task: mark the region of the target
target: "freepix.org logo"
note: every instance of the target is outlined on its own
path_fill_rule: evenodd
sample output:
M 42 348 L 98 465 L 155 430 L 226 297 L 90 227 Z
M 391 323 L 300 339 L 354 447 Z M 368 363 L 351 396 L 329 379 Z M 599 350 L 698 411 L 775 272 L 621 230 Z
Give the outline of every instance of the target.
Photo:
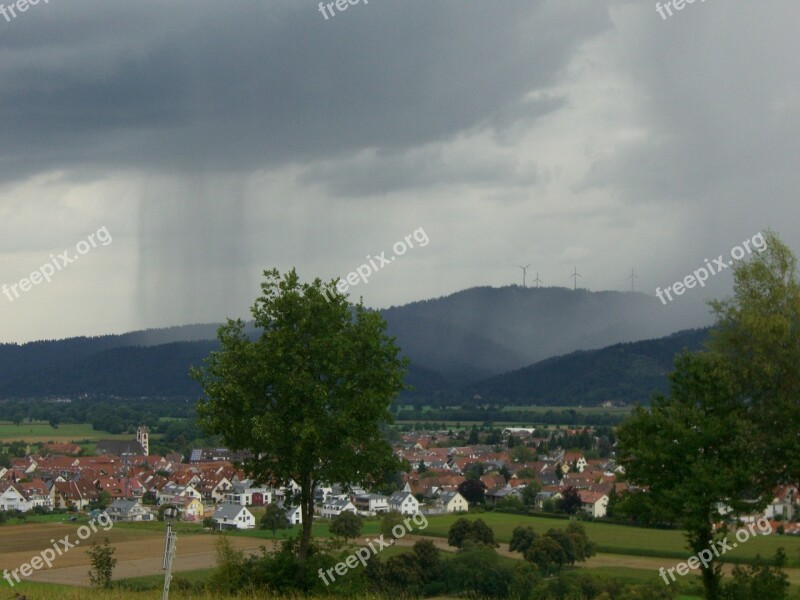
M 426 247 L 430 241 L 422 226 L 410 234 L 406 235 L 404 239 L 395 243 L 392 248 L 394 255 L 389 257 L 386 256 L 386 251 L 384 251 L 374 257 L 367 255 L 367 263 L 361 265 L 351 272 L 345 278 L 338 281 L 336 288 L 340 293 L 346 293 L 350 286 L 354 286 L 360 281 L 366 284 L 370 276 L 395 261 L 397 257 L 404 255 L 408 250 L 415 248 L 414 241 L 418 243 L 419 247 Z M 327 293 L 328 300 L 332 299 L 330 293 Z
M 12 571 L 4 570 L 3 577 L 12 587 L 21 582 L 20 576 L 29 577 L 36 570 L 42 569 L 46 565 L 48 569 L 53 566 L 53 562 L 58 556 L 62 556 L 71 549 L 78 546 L 82 540 L 86 540 L 98 531 L 97 524 L 99 524 L 106 533 L 113 527 L 113 521 L 105 512 L 101 512 L 95 519 L 89 521 L 87 525 L 82 525 L 76 530 L 77 539 L 71 542 L 69 534 L 60 540 L 51 539 L 52 548 L 47 548 L 34 557 L 28 562 L 24 563 Z
M 103 246 L 108 246 L 113 240 L 107 228 L 103 226 L 94 233 L 88 235 L 86 240 L 79 241 L 75 247 L 77 254 L 70 255 L 70 251 L 66 249 L 63 253 L 56 255 L 50 254 L 50 261 L 42 265 L 28 276 L 13 284 L 2 284 L 2 293 L 12 302 L 20 297 L 20 292 L 29 292 L 33 286 L 38 285 L 45 281 L 49 284 L 56 272 L 64 269 L 94 248 L 98 247 L 98 242 Z

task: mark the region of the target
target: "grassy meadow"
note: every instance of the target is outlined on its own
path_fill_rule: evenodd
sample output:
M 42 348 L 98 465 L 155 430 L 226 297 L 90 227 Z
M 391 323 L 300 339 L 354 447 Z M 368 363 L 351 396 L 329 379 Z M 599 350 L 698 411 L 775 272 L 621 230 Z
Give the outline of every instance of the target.
M 70 423 L 60 424 L 56 430 L 46 421 L 21 422 L 18 426 L 9 421 L 0 421 L 0 444 L 16 441 L 35 442 L 55 442 L 59 443 L 72 442 L 90 442 L 102 439 L 111 439 L 124 440 L 135 439 L 135 434 L 112 434 L 108 432 L 94 430 L 89 423 L 76 424 Z M 151 435 L 151 439 L 157 439 L 157 435 Z

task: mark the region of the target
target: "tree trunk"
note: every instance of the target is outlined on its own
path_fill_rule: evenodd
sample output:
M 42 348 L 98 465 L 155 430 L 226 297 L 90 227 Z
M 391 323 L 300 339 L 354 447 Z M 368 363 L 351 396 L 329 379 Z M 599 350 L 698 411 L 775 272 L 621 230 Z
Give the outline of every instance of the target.
M 705 600 L 719 600 L 721 583 L 720 567 L 712 557 L 707 568 L 701 563 L 701 578 L 704 586 Z M 689 534 L 690 546 L 697 557 L 701 551 L 712 549 L 709 543 L 713 538 L 714 533 L 711 524 L 701 530 L 695 531 Z
M 303 529 L 298 552 L 298 562 L 302 565 L 305 563 L 310 546 L 314 511 L 314 492 L 311 477 L 307 477 L 300 483 L 301 487 L 301 505 L 302 525 Z

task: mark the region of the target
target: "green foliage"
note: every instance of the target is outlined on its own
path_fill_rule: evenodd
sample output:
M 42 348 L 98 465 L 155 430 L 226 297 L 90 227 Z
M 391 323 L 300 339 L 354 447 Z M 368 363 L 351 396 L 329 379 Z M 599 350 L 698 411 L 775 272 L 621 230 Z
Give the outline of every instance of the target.
M 540 492 L 542 487 L 540 482 L 534 479 L 532 479 L 526 486 L 522 488 L 522 501 L 525 506 L 530 507 L 535 506 L 536 499 L 536 495 Z
M 97 499 L 89 502 L 88 507 L 91 510 L 103 510 L 109 506 L 112 502 L 111 496 L 109 492 L 103 489 L 100 493 Z
M 448 532 L 448 545 L 461 548 L 468 542 L 483 544 L 487 546 L 498 546 L 495 539 L 493 530 L 481 519 L 469 520 L 462 517 L 455 521 Z
M 772 561 L 765 561 L 758 557 L 755 564 L 748 567 L 736 566 L 733 571 L 733 580 L 725 585 L 722 591 L 721 600 L 750 600 L 756 598 L 768 598 L 772 600 L 786 600 L 788 596 L 789 585 L 788 577 L 783 571 L 786 561 L 786 555 L 781 547 Z
M 494 549 L 481 544 L 467 542 L 462 551 L 454 557 L 443 562 L 444 577 L 449 595 L 462 592 L 474 597 L 502 598 L 515 597 L 528 597 L 533 585 L 538 582 L 539 576 L 526 564 L 520 564 L 510 567 L 500 562 L 499 557 Z
M 386 333 L 386 321 L 377 313 L 366 310 L 362 304 L 351 306 L 345 295 L 336 291 L 335 281 L 324 285 L 318 278 L 311 284 L 301 284 L 294 268 L 283 276 L 276 270 L 266 271 L 261 293 L 251 310 L 261 337 L 251 342 L 241 320 L 229 320 L 219 331 L 220 351 L 211 353 L 203 368 L 192 373 L 201 382 L 208 399 L 197 406 L 202 425 L 234 449 L 249 449 L 258 457 L 245 463 L 245 469 L 258 479 L 285 483 L 292 479 L 302 488 L 296 499 L 303 513 L 303 530 L 300 546 L 300 562 L 306 558 L 310 544 L 315 486 L 320 482 L 372 485 L 381 481 L 387 470 L 397 471 L 400 466 L 383 434 L 382 427 L 392 421 L 391 402 L 402 388 L 406 361 Z
M 414 554 L 421 568 L 423 582 L 428 583 L 439 580 L 442 572 L 442 563 L 435 545 L 431 540 L 420 540 L 415 543 L 413 547 Z
M 484 504 L 485 502 L 486 485 L 481 481 L 476 479 L 472 480 L 467 479 L 458 486 L 458 491 L 470 505 Z
M 532 543 L 524 555 L 526 560 L 536 565 L 544 575 L 551 575 L 559 571 L 564 564 L 568 561 L 566 552 L 559 542 L 551 536 L 547 535 L 538 538 Z
M 221 536 L 215 541 L 217 562 L 217 567 L 211 579 L 211 584 L 212 588 L 226 594 L 231 594 L 236 593 L 239 589 L 245 585 L 245 562 L 244 553 L 240 550 L 235 549 L 227 536 Z
M 800 286 L 796 279 L 796 260 L 789 249 L 772 233 L 766 235 L 766 250 L 734 265 L 734 298 L 710 303 L 718 319 L 707 351 L 678 357 L 670 381 L 670 397 L 656 396 L 649 412 L 639 407 L 629 421 L 619 428 L 620 460 L 631 483 L 649 487 L 649 493 L 628 494 L 621 509 L 649 522 L 680 523 L 687 531 L 688 546 L 697 554 L 714 538 L 711 524 L 723 518 L 718 506 L 729 506 L 733 516 L 760 510 L 771 497 L 774 486 L 797 478 L 800 441 L 796 434 L 800 421 L 795 405 L 800 394 Z M 715 600 L 721 594 L 719 565 L 712 564 L 701 571 L 706 597 Z
M 582 525 L 576 522 L 571 522 L 565 530 L 550 529 L 544 536 L 537 536 L 532 527 L 523 527 L 519 526 L 514 529 L 509 546 L 510 551 L 521 552 L 528 561 L 536 565 L 542 574 L 551 575 L 559 571 L 565 564 L 572 565 L 576 562 L 582 562 L 595 554 L 595 545 L 590 542 Z
M 91 568 L 89 572 L 89 578 L 91 586 L 106 589 L 112 588 L 112 579 L 113 571 L 117 563 L 117 559 L 113 556 L 115 552 L 115 548 L 111 546 L 108 538 L 105 538 L 102 546 L 93 541 L 92 547 L 86 552 L 90 559 Z
M 800 413 L 797 409 L 797 399 L 800 395 L 800 321 L 800 285 L 797 274 L 797 259 L 788 247 L 771 231 L 764 236 L 766 248 L 763 252 L 755 253 L 746 261 L 738 261 L 733 268 L 734 282 L 734 297 L 710 303 L 718 319 L 708 347 L 720 356 L 731 380 L 740 392 L 744 411 L 756 428 L 750 442 L 750 454 L 761 456 L 762 477 L 774 482 L 796 481 L 800 475 L 800 441 L 796 434 L 800 427 Z
M 381 516 L 380 523 L 380 531 L 386 539 L 396 539 L 392 531 L 395 525 L 403 525 L 403 517 L 400 513 L 392 511 L 394 512 L 388 512 Z
M 537 535 L 532 527 L 516 526 L 513 531 L 509 546 L 509 550 L 513 552 L 520 552 L 524 555 L 536 539 Z
M 511 512 L 525 512 L 525 505 L 521 499 L 513 495 L 510 495 L 496 502 L 496 509 Z
M 289 525 L 284 509 L 275 503 L 271 503 L 267 507 L 265 512 L 260 521 L 260 528 L 263 529 L 272 531 L 274 539 L 277 529 L 286 529 Z
M 485 469 L 483 464 L 478 462 L 468 464 L 464 470 L 464 477 L 468 480 L 479 480 L 481 476 L 485 473 Z
M 582 504 L 578 490 L 571 486 L 569 486 L 564 491 L 561 498 L 557 500 L 556 505 L 557 509 L 569 515 L 575 515 L 581 510 Z
M 330 532 L 337 536 L 343 537 L 346 541 L 357 537 L 360 535 L 363 525 L 363 519 L 359 516 L 350 511 L 343 511 L 332 520 L 330 527 Z

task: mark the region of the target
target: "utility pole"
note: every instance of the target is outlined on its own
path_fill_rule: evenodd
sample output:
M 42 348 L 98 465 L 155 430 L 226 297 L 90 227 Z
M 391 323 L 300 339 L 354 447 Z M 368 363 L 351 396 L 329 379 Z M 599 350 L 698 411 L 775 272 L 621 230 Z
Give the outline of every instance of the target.
M 176 517 L 178 513 L 178 509 L 169 505 L 164 511 L 164 517 L 168 520 L 167 525 L 165 547 L 163 564 L 162 568 L 165 572 L 165 577 L 162 596 L 162 600 L 168 600 L 169 594 L 169 590 L 172 577 L 172 566 L 176 551 L 177 533 L 172 530 L 172 519 Z

